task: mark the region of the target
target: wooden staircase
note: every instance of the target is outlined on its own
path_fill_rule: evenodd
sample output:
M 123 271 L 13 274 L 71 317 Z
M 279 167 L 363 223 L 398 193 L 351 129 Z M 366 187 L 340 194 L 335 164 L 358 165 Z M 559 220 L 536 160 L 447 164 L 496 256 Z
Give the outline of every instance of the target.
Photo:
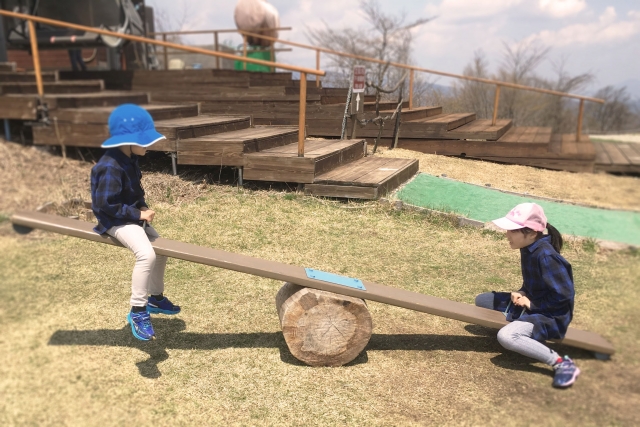
M 233 166 L 239 168 L 245 180 L 288 182 L 315 185 L 308 193 L 326 196 L 360 198 L 377 198 L 401 184 L 398 177 L 408 180 L 418 169 L 418 161 L 407 161 L 399 174 L 397 168 L 384 168 L 375 163 L 368 163 L 372 179 L 362 176 L 359 182 L 347 182 L 350 190 L 342 189 L 338 181 L 333 180 L 331 186 L 323 186 L 317 179 L 338 168 L 362 170 L 362 163 L 367 153 L 365 139 L 345 141 L 313 139 L 305 141 L 305 157 L 298 157 L 298 128 L 291 126 L 268 126 L 251 124 L 251 116 L 236 110 L 231 114 L 211 113 L 202 114 L 198 104 L 182 100 L 181 104 L 171 103 L 179 95 L 184 98 L 186 92 L 191 97 L 212 97 L 232 105 L 236 103 L 244 107 L 248 104 L 297 105 L 299 90 L 292 82 L 290 75 L 225 72 L 211 76 L 207 73 L 181 73 L 176 76 L 170 72 L 171 84 L 167 84 L 165 72 L 150 72 L 138 74 L 135 80 L 136 90 L 130 90 L 109 80 L 105 81 L 90 73 L 91 79 L 59 80 L 59 72 L 47 73 L 45 101 L 49 110 L 50 126 L 33 126 L 33 141 L 35 145 L 58 145 L 80 147 L 98 147 L 109 137 L 108 118 L 115 107 L 123 103 L 136 103 L 149 111 L 155 122 L 156 129 L 167 138 L 153 145 L 150 150 L 171 152 L 175 165 L 196 165 Z M 38 100 L 36 85 L 28 80 L 34 76 L 26 73 L 0 71 L 0 117 L 17 120 L 36 120 Z M 347 96 L 345 91 L 310 88 L 309 103 L 320 105 L 340 95 Z M 214 95 L 195 95 L 188 88 L 194 80 L 207 87 Z M 246 90 L 250 83 L 267 90 L 258 94 L 238 93 L 236 89 Z M 169 89 L 150 95 L 145 89 L 161 87 Z M 359 187 L 367 191 L 353 191 Z M 224 88 L 217 91 L 212 88 Z

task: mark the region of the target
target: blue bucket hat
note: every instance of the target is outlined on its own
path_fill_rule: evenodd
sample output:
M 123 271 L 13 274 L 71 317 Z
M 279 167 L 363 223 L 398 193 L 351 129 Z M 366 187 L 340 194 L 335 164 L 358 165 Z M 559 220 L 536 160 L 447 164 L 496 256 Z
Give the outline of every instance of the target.
M 150 114 L 144 109 L 139 106 L 132 104 L 122 104 L 114 109 L 110 115 L 108 120 L 109 130 L 111 137 L 104 142 L 101 146 L 103 148 L 111 148 L 126 145 L 135 145 L 147 148 L 159 140 L 166 138 L 155 130 L 153 119 Z

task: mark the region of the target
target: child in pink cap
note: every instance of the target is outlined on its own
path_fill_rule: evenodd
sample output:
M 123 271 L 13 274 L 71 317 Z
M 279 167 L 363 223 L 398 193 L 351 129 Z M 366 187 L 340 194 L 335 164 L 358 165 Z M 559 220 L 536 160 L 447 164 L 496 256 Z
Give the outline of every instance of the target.
M 581 371 L 568 356 L 561 357 L 543 343 L 547 340 L 563 338 L 572 319 L 575 293 L 571 266 L 560 254 L 563 244 L 562 238 L 557 229 L 549 224 L 542 208 L 534 203 L 524 203 L 516 206 L 504 217 L 493 221 L 498 227 L 507 230 L 507 238 L 511 248 L 520 250 L 523 284 L 519 290 L 514 292 L 491 292 L 478 295 L 475 302 L 477 306 L 502 311 L 510 323 L 498 331 L 498 341 L 503 347 L 552 366 L 554 370 L 553 387 L 568 387 L 574 383 Z M 549 234 L 542 234 L 546 228 Z

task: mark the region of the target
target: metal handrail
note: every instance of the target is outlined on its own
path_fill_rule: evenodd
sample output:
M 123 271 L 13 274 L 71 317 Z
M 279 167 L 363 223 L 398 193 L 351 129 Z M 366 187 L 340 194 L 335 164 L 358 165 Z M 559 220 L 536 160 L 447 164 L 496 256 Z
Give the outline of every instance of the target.
M 230 33 L 239 32 L 239 29 L 221 29 L 217 30 L 205 30 L 183 31 L 155 32 L 149 32 L 148 34 L 149 36 L 162 35 L 189 35 L 200 34 L 223 33 Z M 276 27 L 274 28 L 263 28 L 260 30 L 269 31 L 288 31 L 292 30 L 292 27 Z
M 60 27 L 68 28 L 98 34 L 106 35 L 133 41 L 184 50 L 191 52 L 246 62 L 293 71 L 300 73 L 300 102 L 298 148 L 298 157 L 304 157 L 304 145 L 305 131 L 307 74 L 319 76 L 325 76 L 325 72 L 319 69 L 313 69 L 251 58 L 239 57 L 235 55 L 163 41 L 159 41 L 154 39 L 126 34 L 55 20 L 3 10 L 0 10 L 0 15 L 26 20 L 28 24 L 38 95 L 42 104 L 44 93 L 36 32 L 34 22 Z
M 342 52 L 335 51 L 330 49 L 301 43 L 283 40 L 272 37 L 240 30 L 238 31 L 246 37 L 248 36 L 262 38 L 274 42 L 303 48 L 316 51 L 316 69 L 320 69 L 320 56 L 321 52 L 333 55 L 351 58 L 369 62 L 379 63 L 405 69 L 410 70 L 409 95 L 409 109 L 413 109 L 413 92 L 414 72 L 416 71 L 469 81 L 495 85 L 494 107 L 492 119 L 492 125 L 496 124 L 499 104 L 500 88 L 503 87 L 571 98 L 580 100 L 578 120 L 578 127 L 576 133 L 576 141 L 580 141 L 581 136 L 584 108 L 584 101 L 587 101 L 604 104 L 606 101 L 602 99 L 539 88 L 501 81 L 476 77 L 462 75 L 423 68 L 395 62 L 389 62 L 374 58 Z M 319 85 L 318 79 L 315 85 Z

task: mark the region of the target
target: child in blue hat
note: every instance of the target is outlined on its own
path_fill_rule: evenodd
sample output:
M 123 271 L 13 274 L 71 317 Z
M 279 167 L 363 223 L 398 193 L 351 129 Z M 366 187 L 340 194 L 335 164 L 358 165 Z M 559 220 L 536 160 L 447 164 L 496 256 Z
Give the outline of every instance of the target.
M 150 224 L 154 220 L 155 212 L 148 207 L 144 198 L 145 193 L 141 185 L 141 174 L 138 164 L 138 156 L 144 156 L 148 147 L 165 137 L 155 130 L 153 119 L 145 109 L 133 104 L 124 104 L 115 108 L 108 119 L 110 136 L 101 146 L 107 150 L 91 171 L 92 209 L 98 221 L 98 225 L 93 229 L 100 234 L 108 234 L 116 239 L 135 254 L 136 260 L 132 276 L 131 310 L 126 317 L 135 337 L 145 341 L 156 339 L 150 318 L 150 313 L 159 313 L 173 315 L 180 312 L 180 307 L 175 305 L 163 295 L 164 287 L 164 275 L 167 257 L 156 254 L 151 244 L 159 235 Z

